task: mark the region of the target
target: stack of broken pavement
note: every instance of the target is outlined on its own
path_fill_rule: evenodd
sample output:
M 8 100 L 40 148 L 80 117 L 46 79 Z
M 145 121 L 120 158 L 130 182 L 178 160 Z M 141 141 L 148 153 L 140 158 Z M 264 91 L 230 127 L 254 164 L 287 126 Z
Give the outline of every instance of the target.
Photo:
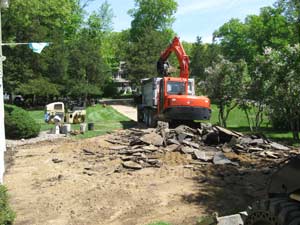
M 200 128 L 195 129 L 184 125 L 180 125 L 174 129 L 170 129 L 167 123 L 159 122 L 157 128 L 141 129 L 133 128 L 126 131 L 118 136 L 114 136 L 106 141 L 117 144 L 109 148 L 122 160 L 122 167 L 129 169 L 141 169 L 147 167 L 160 167 L 162 163 L 160 159 L 159 155 L 169 152 L 178 151 L 184 154 L 191 155 L 194 160 L 192 164 L 208 164 L 212 163 L 218 165 L 229 164 L 239 166 L 238 160 L 234 161 L 227 158 L 226 154 L 232 152 L 236 154 L 250 154 L 252 158 L 259 157 L 274 159 L 287 158 L 292 151 L 289 147 L 273 142 L 263 137 L 253 135 L 249 136 L 217 126 L 213 126 L 209 124 L 202 123 Z

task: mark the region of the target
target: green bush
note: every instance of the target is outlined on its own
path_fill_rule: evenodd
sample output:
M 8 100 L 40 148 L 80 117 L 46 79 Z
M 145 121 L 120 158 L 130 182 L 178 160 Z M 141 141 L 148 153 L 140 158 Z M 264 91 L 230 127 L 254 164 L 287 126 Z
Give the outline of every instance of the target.
M 6 187 L 2 185 L 0 185 L 0 224 L 3 225 L 12 225 L 15 217 L 15 213 L 11 210 L 8 204 L 8 200 L 7 191 Z
M 274 128 L 278 130 L 286 130 L 286 131 L 290 129 L 290 125 L 288 120 L 287 119 L 286 113 L 282 110 L 270 110 L 268 113 L 269 118 L 273 128 Z
M 12 139 L 16 139 L 27 138 L 36 137 L 39 133 L 40 129 L 40 125 L 30 116 L 28 112 L 21 108 L 15 106 L 9 105 L 5 105 L 5 129 L 6 137 Z

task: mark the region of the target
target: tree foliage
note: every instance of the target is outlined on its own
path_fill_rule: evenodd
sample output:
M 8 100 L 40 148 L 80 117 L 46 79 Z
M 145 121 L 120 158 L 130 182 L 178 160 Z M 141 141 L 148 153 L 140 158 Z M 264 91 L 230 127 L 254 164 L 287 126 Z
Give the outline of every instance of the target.
M 131 36 L 132 40 L 136 41 L 139 37 L 143 36 L 143 34 L 149 30 L 154 30 L 161 31 L 170 30 L 171 26 L 175 19 L 174 15 L 177 9 L 177 2 L 174 0 L 135 0 L 135 7 L 129 10 L 129 15 L 133 17 L 131 24 Z
M 177 3 L 173 0 L 135 0 L 135 8 L 129 10 L 129 13 L 133 18 L 131 25 L 130 34 L 126 44 L 127 44 L 125 60 L 128 65 L 128 69 L 129 77 L 134 83 L 138 83 L 141 78 L 152 77 L 157 76 L 156 63 L 161 53 L 168 45 L 174 34 L 171 28 L 171 26 L 174 21 L 174 14 L 177 9 Z
M 280 50 L 275 50 L 270 48 L 266 49 L 265 53 L 262 58 L 262 62 L 264 63 L 264 70 L 268 70 L 270 73 L 269 79 L 267 81 L 269 84 L 270 92 L 267 96 L 267 102 L 270 108 L 271 118 L 276 122 L 280 117 L 281 121 L 280 125 L 284 124 L 288 125 L 293 133 L 293 138 L 299 140 L 300 120 L 300 79 L 299 75 L 300 71 L 300 46 L 298 43 L 297 45 L 291 46 L 289 45 L 284 48 Z
M 209 96 L 215 104 L 217 104 L 219 111 L 219 121 L 220 125 L 226 127 L 226 122 L 228 118 L 229 114 L 231 110 L 238 106 L 239 101 L 244 95 L 245 88 L 247 81 L 248 77 L 247 64 L 242 60 L 235 63 L 225 59 L 221 56 L 219 56 L 219 60 L 206 69 L 207 77 L 206 84 L 207 88 L 207 92 Z
M 89 95 L 101 95 L 104 84 L 110 74 L 109 63 L 105 60 L 107 53 L 101 49 L 104 37 L 111 33 L 113 12 L 110 6 L 106 1 L 95 11 L 86 17 L 85 16 L 80 0 L 57 1 L 35 0 L 27 2 L 16 0 L 12 0 L 9 8 L 3 14 L 4 36 L 3 38 L 5 42 L 50 42 L 50 46 L 40 54 L 36 54 L 30 51 L 27 46 L 23 45 L 12 47 L 4 47 L 4 53 L 7 57 L 4 66 L 5 75 L 4 80 L 5 90 L 11 93 L 20 93 L 28 95 L 45 96 L 67 96 L 86 97 Z
M 192 46 L 190 54 L 190 59 L 191 63 L 190 64 L 190 76 L 194 78 L 198 81 L 204 81 L 206 80 L 206 76 L 205 69 L 206 68 L 212 65 L 213 62 L 217 60 L 219 54 L 220 55 L 221 54 L 219 46 L 215 44 L 206 44 L 202 43 L 201 37 L 198 36 L 195 43 L 192 44 Z
M 154 30 L 151 30 L 144 34 L 143 38 L 135 42 L 130 43 L 128 46 L 128 51 L 126 60 L 128 63 L 128 69 L 129 77 L 133 82 L 138 83 L 142 78 L 153 77 L 157 76 L 156 63 L 163 49 L 167 47 L 171 37 L 162 32 Z M 144 44 L 147 43 L 147 45 Z

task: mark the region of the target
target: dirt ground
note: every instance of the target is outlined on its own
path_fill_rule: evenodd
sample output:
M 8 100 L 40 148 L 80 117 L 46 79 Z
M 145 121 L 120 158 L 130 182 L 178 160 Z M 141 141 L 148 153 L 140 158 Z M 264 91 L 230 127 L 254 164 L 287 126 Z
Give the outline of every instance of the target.
M 9 191 L 11 204 L 17 215 L 15 225 L 100 225 L 141 225 L 156 221 L 165 221 L 177 225 L 190 225 L 195 224 L 198 218 L 209 213 L 217 212 L 221 215 L 243 211 L 250 202 L 265 195 L 265 190 L 273 167 L 271 162 L 253 162 L 250 158 L 238 156 L 242 166 L 216 166 L 209 164 L 186 166 L 190 159 L 187 155 L 176 152 L 171 152 L 160 155 L 163 163 L 160 168 L 146 168 L 136 171 L 116 171 L 121 161 L 113 155 L 109 149 L 110 145 L 106 140 L 123 131 L 119 131 L 113 134 L 84 140 L 65 139 L 49 141 L 8 149 L 7 156 L 8 168 L 4 179 Z M 93 153 L 87 155 L 85 150 Z M 236 154 L 228 157 L 237 157 Z

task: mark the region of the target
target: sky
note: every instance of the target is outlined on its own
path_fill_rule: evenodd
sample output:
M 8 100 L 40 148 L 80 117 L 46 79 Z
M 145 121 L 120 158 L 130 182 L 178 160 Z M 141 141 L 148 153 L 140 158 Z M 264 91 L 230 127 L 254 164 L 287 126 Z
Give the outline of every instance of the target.
M 232 18 L 237 18 L 243 21 L 248 14 L 258 14 L 261 7 L 270 6 L 274 4 L 275 0 L 177 0 L 178 4 L 177 12 L 175 15 L 176 19 L 173 25 L 173 29 L 182 40 L 190 42 L 195 42 L 197 36 L 202 37 L 203 42 L 208 43 L 212 42 L 212 36 L 213 32 L 226 22 L 227 22 Z M 113 27 L 115 31 L 120 31 L 129 28 L 131 23 L 132 18 L 127 14 L 128 10 L 134 7 L 134 0 L 107 0 L 111 6 L 114 12 Z M 91 12 L 98 9 L 105 0 L 94 0 L 89 3 L 86 11 Z

